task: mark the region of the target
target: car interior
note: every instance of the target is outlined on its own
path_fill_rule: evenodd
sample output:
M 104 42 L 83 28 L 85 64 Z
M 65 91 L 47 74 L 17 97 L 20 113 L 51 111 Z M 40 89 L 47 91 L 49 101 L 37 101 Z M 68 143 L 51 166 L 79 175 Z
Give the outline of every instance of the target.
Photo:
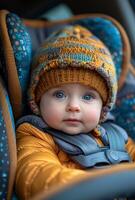
M 1 0 L 0 5 L 0 132 L 1 130 L 0 139 L 0 199 L 19 200 L 15 192 L 14 185 L 17 163 L 16 136 L 16 121 L 22 116 L 30 112 L 26 102 L 26 92 L 29 80 L 31 62 L 35 51 L 40 45 L 54 30 L 58 30 L 65 25 L 73 25 L 78 24 L 87 28 L 103 41 L 110 50 L 113 56 L 114 64 L 115 62 L 119 90 L 115 108 L 112 111 L 117 123 L 124 128 L 132 139 L 135 140 L 135 52 L 135 0 L 112 0 L 111 2 L 106 0 L 94 1 L 73 1 L 69 0 L 33 1 L 14 0 L 10 1 L 6 0 Z M 120 169 L 116 167 L 116 171 L 112 171 L 108 168 L 106 173 L 102 173 L 106 169 L 102 169 L 92 178 L 88 177 L 62 187 L 53 190 L 46 194 L 43 192 L 32 198 L 32 200 L 70 200 L 111 200 L 115 199 L 122 200 L 131 200 L 135 199 L 135 172 L 134 163 L 129 163 L 126 168 Z M 128 91 L 129 86 L 132 90 Z

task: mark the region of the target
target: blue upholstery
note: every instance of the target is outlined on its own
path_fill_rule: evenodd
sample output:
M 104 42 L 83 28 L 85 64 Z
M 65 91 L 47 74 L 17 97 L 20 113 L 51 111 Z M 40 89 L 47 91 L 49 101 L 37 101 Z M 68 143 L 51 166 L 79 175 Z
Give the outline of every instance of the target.
M 7 17 L 7 23 L 8 31 L 14 53 L 17 69 L 21 87 L 23 91 L 23 92 L 27 92 L 23 89 L 26 89 L 27 82 L 28 82 L 31 58 L 31 40 L 29 35 L 25 27 L 22 22 L 18 16 L 13 14 L 9 14 Z
M 1 78 L 0 79 L 0 124 L 0 199 L 2 199 L 3 200 L 10 196 L 13 188 L 15 174 L 16 168 L 16 148 L 15 135 L 15 131 L 14 120 L 11 106 L 7 91 Z
M 22 89 L 23 99 L 24 105 L 25 103 L 25 101 L 26 91 L 28 83 L 30 68 L 31 58 L 31 54 L 32 46 L 30 36 L 27 31 L 26 27 L 23 24 L 21 20 L 17 15 L 13 14 L 9 14 L 8 16 L 7 14 L 7 23 L 8 31 L 10 39 L 14 54 L 15 58 L 16 66 L 20 83 L 21 89 Z M 23 104 L 22 105 L 23 107 Z
M 6 128 L 5 123 L 3 118 L 2 107 L 0 107 L 0 133 L 1 131 L 0 138 L 0 199 L 5 199 L 7 194 L 8 181 L 9 171 L 9 161 L 8 144 L 6 132 Z
M 120 92 L 118 93 L 118 97 L 116 103 L 116 105 L 112 112 L 114 115 L 116 119 L 116 122 L 124 128 L 127 132 L 130 137 L 135 140 L 135 77 L 130 73 L 129 73 L 126 80 L 124 85 Z

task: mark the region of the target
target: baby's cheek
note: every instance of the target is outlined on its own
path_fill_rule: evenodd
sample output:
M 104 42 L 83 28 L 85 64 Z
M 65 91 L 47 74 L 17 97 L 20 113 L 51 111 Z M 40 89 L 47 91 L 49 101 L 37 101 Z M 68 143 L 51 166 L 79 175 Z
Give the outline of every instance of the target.
M 85 116 L 87 121 L 94 122 L 98 122 L 100 118 L 100 114 L 99 110 L 95 109 L 93 109 L 89 112 L 86 112 Z
M 46 111 L 44 113 L 43 118 L 44 116 L 44 121 L 49 125 L 57 124 L 60 120 L 60 117 L 61 115 L 58 109 L 46 109 Z

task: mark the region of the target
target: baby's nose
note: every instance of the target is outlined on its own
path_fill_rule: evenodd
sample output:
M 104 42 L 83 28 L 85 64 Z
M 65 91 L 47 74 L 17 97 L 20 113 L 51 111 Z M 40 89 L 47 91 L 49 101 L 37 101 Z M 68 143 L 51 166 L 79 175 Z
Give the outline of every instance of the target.
M 67 105 L 66 111 L 69 112 L 80 112 L 80 108 L 79 104 L 68 103 L 70 104 Z
M 80 111 L 79 107 L 75 106 L 77 107 L 73 106 L 70 106 L 68 109 L 68 111 L 75 112 L 80 112 Z

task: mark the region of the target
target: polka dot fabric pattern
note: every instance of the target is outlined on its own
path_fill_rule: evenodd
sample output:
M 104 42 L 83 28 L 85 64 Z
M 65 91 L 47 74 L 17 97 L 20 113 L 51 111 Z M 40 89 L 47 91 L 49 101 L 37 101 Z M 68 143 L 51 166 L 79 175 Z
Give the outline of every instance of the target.
M 18 74 L 18 76 L 22 90 L 24 93 L 27 87 L 28 78 L 29 74 L 31 58 L 31 51 L 32 51 L 30 35 L 28 33 L 26 28 L 23 24 L 21 20 L 17 15 L 9 13 L 6 18 L 7 22 L 8 31 L 10 39 L 14 53 Z
M 12 194 L 16 169 L 17 157 L 16 149 L 15 132 L 14 120 L 11 106 L 7 91 L 6 92 L 5 86 L 1 78 L 0 76 L 0 78 L 0 124 L 0 198 L 1 200 L 10 199 L 10 198 Z
M 3 117 L 2 109 L 0 107 L 0 134 L 1 132 L 0 137 L 0 199 L 6 199 L 8 183 L 9 171 L 9 158 L 8 145 L 6 132 L 6 128 Z
M 118 94 L 118 95 L 115 107 L 112 112 L 113 115 L 114 113 L 115 119 L 118 125 L 122 126 L 127 132 L 129 136 L 135 140 L 135 105 L 135 77 L 131 74 L 129 74 L 125 83 L 122 89 Z

